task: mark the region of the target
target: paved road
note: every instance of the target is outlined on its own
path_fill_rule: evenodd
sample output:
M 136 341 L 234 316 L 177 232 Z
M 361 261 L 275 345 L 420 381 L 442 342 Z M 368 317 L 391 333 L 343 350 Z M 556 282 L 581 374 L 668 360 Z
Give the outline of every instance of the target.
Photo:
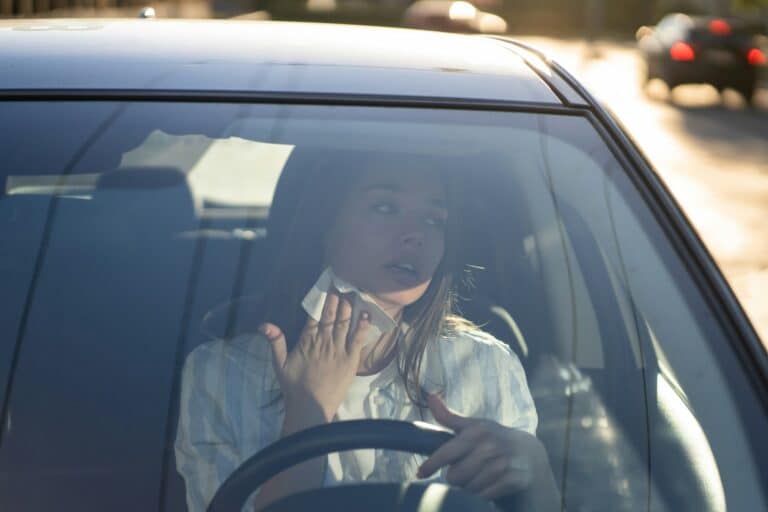
M 758 108 L 749 110 L 737 93 L 727 90 L 721 99 L 714 89 L 703 85 L 682 86 L 669 93 L 664 84 L 653 82 L 643 90 L 640 79 L 641 63 L 631 43 L 598 43 L 591 48 L 584 41 L 568 41 L 538 37 L 527 37 L 522 39 L 548 52 L 582 81 L 617 114 L 671 189 L 720 265 L 768 348 L 768 87 L 758 91 Z

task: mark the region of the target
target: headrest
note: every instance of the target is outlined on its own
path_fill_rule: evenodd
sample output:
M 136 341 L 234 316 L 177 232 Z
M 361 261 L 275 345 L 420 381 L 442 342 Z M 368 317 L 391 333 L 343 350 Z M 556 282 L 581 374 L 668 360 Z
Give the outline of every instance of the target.
M 107 222 L 137 226 L 146 231 L 170 230 L 176 232 L 195 228 L 197 224 L 196 205 L 185 175 L 178 169 L 171 167 L 123 167 L 103 173 L 97 181 L 92 203 L 89 207 L 93 215 L 97 215 Z
M 145 189 L 181 186 L 186 184 L 186 177 L 179 169 L 172 167 L 123 167 L 102 174 L 97 182 L 97 189 Z

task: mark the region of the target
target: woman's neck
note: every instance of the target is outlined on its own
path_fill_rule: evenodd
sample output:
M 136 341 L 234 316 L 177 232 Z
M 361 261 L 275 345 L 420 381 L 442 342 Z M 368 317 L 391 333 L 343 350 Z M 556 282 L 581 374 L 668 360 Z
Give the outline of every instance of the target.
M 399 324 L 395 329 L 382 335 L 376 342 L 365 347 L 362 352 L 357 374 L 362 376 L 371 375 L 379 372 L 389 364 L 397 353 L 397 339 L 400 329 Z
M 402 315 L 403 310 L 403 306 L 398 304 L 398 305 L 393 304 L 383 301 L 376 296 L 372 296 L 377 305 L 383 310 L 392 318 L 396 321 L 399 321 Z
M 403 312 L 403 306 L 392 304 L 382 300 L 374 295 L 371 295 L 374 300 L 380 308 L 384 310 L 398 324 L 394 329 L 384 334 L 374 343 L 370 344 L 363 349 L 357 373 L 359 375 L 369 375 L 377 373 L 387 366 L 395 355 L 396 351 L 397 334 L 400 332 L 400 324 Z

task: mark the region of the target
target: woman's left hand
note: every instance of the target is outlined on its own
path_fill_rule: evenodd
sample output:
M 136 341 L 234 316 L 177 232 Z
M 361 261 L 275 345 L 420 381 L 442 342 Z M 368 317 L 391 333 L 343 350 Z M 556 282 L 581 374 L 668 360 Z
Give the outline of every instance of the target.
M 520 430 L 509 428 L 490 420 L 465 417 L 450 411 L 438 395 L 428 395 L 428 405 L 435 419 L 441 424 L 455 431 L 457 435 L 438 449 L 420 466 L 417 476 L 425 479 L 444 466 L 448 466 L 446 477 L 449 484 L 461 487 L 473 493 L 489 499 L 496 499 L 531 487 L 540 472 L 545 471 L 544 479 L 551 475 L 543 446 L 535 436 Z

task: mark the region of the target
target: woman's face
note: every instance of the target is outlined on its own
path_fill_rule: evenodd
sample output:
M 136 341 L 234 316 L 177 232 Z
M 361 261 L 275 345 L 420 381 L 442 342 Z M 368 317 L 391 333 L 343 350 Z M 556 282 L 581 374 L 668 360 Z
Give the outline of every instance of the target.
M 371 168 L 353 185 L 341 208 L 337 220 L 326 241 L 326 261 L 338 275 L 374 297 L 381 307 L 393 313 L 417 301 L 426 291 L 443 256 L 445 244 L 445 227 L 448 214 L 444 187 L 436 171 L 418 169 L 416 164 L 398 165 L 397 169 Z

